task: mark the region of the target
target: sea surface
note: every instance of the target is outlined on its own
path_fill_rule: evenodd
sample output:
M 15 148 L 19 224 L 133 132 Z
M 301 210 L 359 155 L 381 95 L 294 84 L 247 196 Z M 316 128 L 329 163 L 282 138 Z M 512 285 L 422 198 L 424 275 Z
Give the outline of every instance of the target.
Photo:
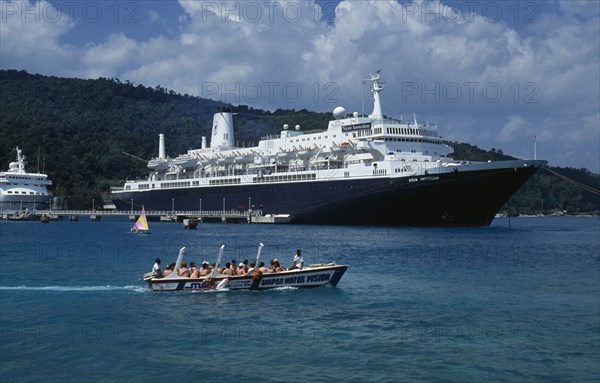
M 182 224 L 150 222 L 151 235 L 131 235 L 127 219 L 107 219 L 96 223 L 83 216 L 79 222 L 0 222 L 0 379 L 1 383 L 34 382 L 376 382 L 600 382 L 600 220 L 596 218 L 512 218 L 495 220 L 490 228 L 453 229 L 227 224 L 200 224 L 197 230 L 184 230 Z M 288 266 L 297 248 L 301 248 L 307 264 L 333 261 L 350 266 L 337 288 L 295 289 L 288 288 L 257 292 L 241 291 L 150 293 L 140 277 L 150 270 L 157 256 L 166 264 L 175 260 L 180 247 L 187 246 L 186 261 L 215 261 L 220 244 L 226 244 L 226 260 L 253 259 L 259 243 L 264 242 L 263 259 L 278 258 Z

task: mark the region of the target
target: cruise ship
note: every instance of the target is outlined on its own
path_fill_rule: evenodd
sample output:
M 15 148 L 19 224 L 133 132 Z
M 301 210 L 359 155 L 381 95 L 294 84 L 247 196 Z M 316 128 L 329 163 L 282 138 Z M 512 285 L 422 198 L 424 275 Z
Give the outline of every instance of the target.
M 453 149 L 438 135 L 437 126 L 417 121 L 415 114 L 409 121 L 384 117 L 381 106 L 381 93 L 384 88 L 381 72 L 370 75 L 373 97 L 373 110 L 370 115 L 348 114 L 343 107 L 336 107 L 326 129 L 315 131 L 302 131 L 301 127 L 284 125 L 280 134 L 262 138 L 256 147 L 234 148 L 233 112 L 228 109 L 217 110 L 214 115 L 210 143 L 203 136 L 201 147 L 172 158 L 165 155 L 164 135 L 160 134 L 158 156 L 149 161 L 150 176 L 143 180 L 129 181 L 112 191 L 116 207 L 121 210 L 138 209 L 144 204 L 146 210 L 187 211 L 222 211 L 234 209 L 258 209 L 264 214 L 290 214 L 294 223 L 312 224 L 427 226 L 488 226 L 504 203 L 533 175 L 547 162 L 540 160 L 513 160 L 481 163 L 457 160 L 449 157 Z
M 26 170 L 27 162 L 22 150 L 16 147 L 17 161 L 9 163 L 9 170 L 0 172 L 0 210 L 5 211 L 9 211 L 41 209 L 48 208 L 50 201 L 54 196 L 46 189 L 53 184 L 48 178 L 46 174 L 36 173 L 28 173 Z

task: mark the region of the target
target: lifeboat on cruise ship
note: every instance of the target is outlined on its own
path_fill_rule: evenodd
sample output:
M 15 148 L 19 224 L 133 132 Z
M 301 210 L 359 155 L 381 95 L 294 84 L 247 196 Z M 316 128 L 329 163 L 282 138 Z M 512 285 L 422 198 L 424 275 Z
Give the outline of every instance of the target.
M 335 145 L 330 148 L 331 152 L 335 154 L 338 154 L 347 152 L 351 150 L 352 148 L 351 144 L 348 142 L 343 142 L 338 145 Z
M 277 158 L 280 159 L 288 159 L 292 158 L 296 156 L 296 152 L 292 151 L 282 151 L 278 153 L 277 154 Z
M 235 163 L 242 164 L 249 164 L 254 162 L 254 157 L 252 156 L 237 156 L 239 157 L 235 157 Z
M 170 165 L 170 161 L 168 159 L 162 158 L 154 158 L 149 161 L 147 165 L 148 168 L 154 170 L 160 170 L 160 171 L 169 169 Z
M 173 161 L 174 164 L 181 167 L 186 168 L 196 167 L 198 164 L 198 159 L 197 159 L 190 155 L 186 154 L 185 155 L 181 155 L 175 158 Z
M 223 157 L 218 159 L 217 162 L 220 165 L 226 165 L 233 164 L 235 158 L 231 156 L 226 156 L 228 157 Z
M 319 149 L 315 147 L 309 147 L 305 148 L 301 148 L 301 149 L 297 154 L 299 158 L 310 158 L 317 154 L 319 151 Z
M 254 155 L 253 153 L 249 153 L 235 152 L 234 162 L 238 164 L 249 164 L 254 162 Z

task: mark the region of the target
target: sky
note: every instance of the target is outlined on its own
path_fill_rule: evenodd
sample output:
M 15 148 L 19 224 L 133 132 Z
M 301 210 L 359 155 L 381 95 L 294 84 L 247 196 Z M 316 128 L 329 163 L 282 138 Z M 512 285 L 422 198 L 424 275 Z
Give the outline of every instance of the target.
M 381 95 L 384 115 L 408 118 L 416 112 L 418 120 L 437 124 L 439 134 L 447 139 L 470 143 L 485 149 L 499 149 L 515 157 L 546 159 L 553 166 L 584 168 L 600 173 L 600 1 L 558 1 L 383 1 L 255 1 L 143 0 L 64 1 L 0 0 L 0 68 L 64 77 L 81 78 L 116 78 L 151 87 L 159 86 L 181 93 L 269 110 L 282 109 L 329 111 L 341 105 L 349 112 L 372 112 L 372 95 L 363 80 L 380 69 L 386 86 Z

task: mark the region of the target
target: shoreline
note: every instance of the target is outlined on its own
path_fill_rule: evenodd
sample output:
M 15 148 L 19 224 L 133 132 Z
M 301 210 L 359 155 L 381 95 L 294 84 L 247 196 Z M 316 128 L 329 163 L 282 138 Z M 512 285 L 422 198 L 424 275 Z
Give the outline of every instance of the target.
M 590 218 L 599 217 L 600 219 L 600 214 L 586 213 L 582 213 L 580 214 L 522 214 L 514 216 L 510 216 L 510 218 L 546 218 L 561 217 L 584 218 Z M 509 218 L 509 216 L 505 214 L 497 214 L 494 218 Z

